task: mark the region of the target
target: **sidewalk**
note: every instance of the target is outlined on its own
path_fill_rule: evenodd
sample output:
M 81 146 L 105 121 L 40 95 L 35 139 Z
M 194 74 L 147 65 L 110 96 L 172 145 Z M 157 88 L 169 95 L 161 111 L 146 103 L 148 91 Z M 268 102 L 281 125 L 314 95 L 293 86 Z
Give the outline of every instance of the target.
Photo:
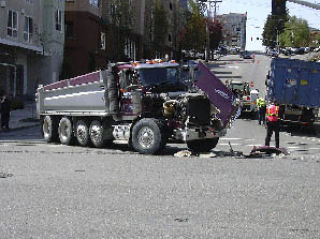
M 9 123 L 10 131 L 40 125 L 39 121 L 36 117 L 36 107 L 35 102 L 25 102 L 24 109 L 19 109 L 11 111 L 10 119 Z M 2 132 L 1 128 L 0 130 L 0 134 Z

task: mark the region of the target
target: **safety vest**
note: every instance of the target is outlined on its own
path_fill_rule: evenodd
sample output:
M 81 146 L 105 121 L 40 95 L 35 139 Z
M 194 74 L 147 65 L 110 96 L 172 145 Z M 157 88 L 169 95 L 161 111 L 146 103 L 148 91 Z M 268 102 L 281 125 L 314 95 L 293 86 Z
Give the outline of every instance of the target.
M 279 110 L 279 106 L 271 105 L 267 107 L 266 112 L 267 120 L 270 122 L 276 122 L 278 120 Z
M 262 107 L 266 106 L 266 102 L 264 98 L 258 98 L 257 100 L 257 104 L 259 108 Z

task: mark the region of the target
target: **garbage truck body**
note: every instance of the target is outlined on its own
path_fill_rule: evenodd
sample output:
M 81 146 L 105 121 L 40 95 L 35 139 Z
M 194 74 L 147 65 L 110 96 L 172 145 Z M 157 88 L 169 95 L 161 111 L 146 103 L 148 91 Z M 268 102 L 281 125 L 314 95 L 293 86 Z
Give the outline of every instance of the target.
M 280 106 L 282 110 L 281 121 L 283 125 L 300 126 L 308 126 L 315 127 L 318 131 L 319 119 L 320 93 L 320 63 L 291 59 L 274 58 L 271 63 L 271 70 L 267 80 L 266 81 L 268 99 L 276 101 Z

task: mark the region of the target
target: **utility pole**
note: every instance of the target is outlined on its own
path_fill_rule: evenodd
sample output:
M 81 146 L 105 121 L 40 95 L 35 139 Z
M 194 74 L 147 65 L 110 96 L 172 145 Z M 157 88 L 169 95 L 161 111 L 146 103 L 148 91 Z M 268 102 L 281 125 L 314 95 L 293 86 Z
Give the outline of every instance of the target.
M 210 39 L 209 24 L 210 12 L 212 2 L 214 5 L 214 20 L 216 20 L 216 16 L 217 4 L 222 2 L 222 0 L 199 0 L 200 2 L 207 3 L 207 14 L 206 31 L 206 42 L 205 57 L 205 61 L 207 61 L 209 60 L 210 46 Z
M 217 11 L 216 13 L 217 8 L 217 4 L 222 2 L 222 0 L 214 0 L 216 1 L 212 1 L 210 2 L 214 3 L 214 20 L 216 20 L 216 17 L 217 13 L 216 15 Z

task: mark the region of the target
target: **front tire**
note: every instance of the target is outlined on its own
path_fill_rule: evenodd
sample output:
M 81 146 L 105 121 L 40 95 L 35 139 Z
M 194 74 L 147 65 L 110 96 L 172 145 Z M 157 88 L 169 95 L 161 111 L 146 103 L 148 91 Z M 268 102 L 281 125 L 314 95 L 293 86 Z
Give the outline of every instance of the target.
M 67 145 L 71 145 L 73 143 L 74 137 L 73 132 L 72 123 L 70 119 L 66 117 L 64 117 L 60 119 L 58 131 L 59 137 L 61 144 Z
M 58 127 L 57 120 L 56 120 L 51 116 L 45 116 L 42 121 L 42 133 L 45 141 L 49 143 L 52 142 L 56 142 L 58 139 Z
M 155 154 L 162 150 L 164 147 L 166 143 L 166 135 L 163 129 L 161 122 L 158 121 L 154 119 L 142 119 L 135 124 L 132 130 L 132 137 L 131 139 L 132 143 L 132 147 L 137 151 L 142 154 Z
M 208 152 L 212 149 L 215 148 L 218 143 L 219 139 L 219 137 L 215 137 L 217 138 L 208 139 L 198 140 L 188 141 L 187 144 L 188 148 L 192 151 L 197 152 Z

